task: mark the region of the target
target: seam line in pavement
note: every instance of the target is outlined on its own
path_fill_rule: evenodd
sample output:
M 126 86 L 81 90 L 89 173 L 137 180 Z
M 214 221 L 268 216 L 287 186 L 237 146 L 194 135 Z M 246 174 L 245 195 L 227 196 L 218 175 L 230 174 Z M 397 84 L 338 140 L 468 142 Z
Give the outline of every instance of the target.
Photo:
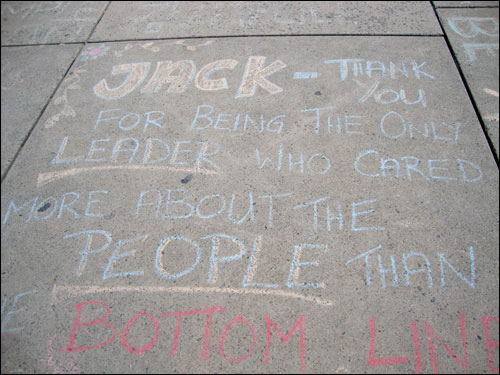
M 225 35 L 203 36 L 178 36 L 159 38 L 153 38 L 121 39 L 117 40 L 111 39 L 93 40 L 88 42 L 91 43 L 120 42 L 152 41 L 173 40 L 185 39 L 183 40 L 196 39 L 210 39 L 233 38 L 269 38 L 292 37 L 442 37 L 442 34 L 365 34 L 337 34 L 339 33 L 332 34 L 328 34 L 276 34 L 236 35 Z
M 158 38 L 117 39 L 107 39 L 91 41 L 88 40 L 76 42 L 41 43 L 39 44 L 25 44 L 3 45 L 1 46 L 2 48 L 15 47 L 40 46 L 53 45 L 62 45 L 79 44 L 83 43 L 88 44 L 124 42 L 151 41 L 174 40 L 205 39 L 239 38 L 260 38 L 295 37 L 374 37 L 442 37 L 442 34 L 260 34 L 258 35 L 227 35 L 205 36 L 181 36 Z
M 75 42 L 59 42 L 34 44 L 19 44 L 5 45 L 1 45 L 2 48 L 17 47 L 21 47 L 40 46 L 48 46 L 55 45 L 53 46 L 67 45 L 71 45 L 82 44 L 86 42 L 84 41 L 79 41 Z
M 76 60 L 80 54 L 85 45 L 82 43 L 78 43 L 83 45 L 81 47 L 78 51 L 73 60 L 69 65 L 61 79 L 59 81 L 52 93 L 44 105 L 36 119 L 33 123 L 25 137 L 21 143 L 8 166 L 5 171 L 1 177 L 2 184 L 18 157 L 18 156 L 34 130 L 40 119 L 43 115 L 46 109 L 51 102 L 62 83 Z
M 87 44 L 89 39 L 108 8 L 111 2 L 108 2 L 100 17 L 88 35 L 85 42 L 60 43 L 42 44 L 39 45 L 46 45 L 77 44 L 81 44 L 81 47 L 76 54 L 73 60 L 69 65 L 62 77 L 59 81 L 49 98 L 45 104 L 34 122 L 30 128 L 27 134 L 21 143 L 13 157 L 3 174 L 0 181 L 2 184 L 15 162 L 22 149 L 28 140 L 44 113 L 46 109 L 51 102 L 62 83 L 65 79 L 74 64 Z M 4 46 L 7 47 L 14 47 L 12 46 Z M 29 45 L 23 45 L 24 47 Z M 36 44 L 31 46 L 37 46 Z
M 497 170 L 499 167 L 499 160 L 496 154 L 494 145 L 487 131 L 486 125 L 483 120 L 477 104 L 472 93 L 465 76 L 462 70 L 459 62 L 455 54 L 451 44 L 442 24 L 438 14 L 435 6 L 433 5 L 434 11 L 439 24 L 443 31 L 443 36 L 456 67 L 471 103 L 475 112 L 482 129 L 484 135 L 486 139 L 492 155 L 497 166 Z

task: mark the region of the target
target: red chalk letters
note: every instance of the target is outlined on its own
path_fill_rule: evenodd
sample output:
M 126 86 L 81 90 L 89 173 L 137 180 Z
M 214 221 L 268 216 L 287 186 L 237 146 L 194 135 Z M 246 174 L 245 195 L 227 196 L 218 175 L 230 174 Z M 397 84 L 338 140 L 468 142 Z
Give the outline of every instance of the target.
M 144 311 L 140 311 L 127 322 L 121 334 L 121 345 L 124 350 L 132 354 L 141 355 L 152 349 L 158 340 L 160 332 L 160 324 L 156 318 L 177 317 L 177 322 L 170 356 L 174 357 L 179 347 L 179 338 L 183 317 L 202 314 L 206 315 L 201 359 L 206 360 L 210 359 L 211 324 L 212 314 L 225 311 L 223 307 L 214 306 L 200 309 L 161 314 L 156 317 Z M 89 301 L 73 305 L 77 310 L 71 331 L 68 345 L 59 351 L 76 352 L 103 347 L 112 342 L 117 338 L 119 331 L 111 322 L 109 306 L 103 302 Z M 225 325 L 224 329 L 219 338 L 218 344 L 220 356 L 228 361 L 238 363 L 246 361 L 252 354 L 257 343 L 258 335 L 252 324 L 242 316 L 238 315 Z M 300 315 L 291 328 L 287 333 L 283 333 L 278 326 L 269 316 L 265 315 L 265 327 L 266 335 L 262 361 L 263 366 L 269 363 L 272 338 L 274 333 L 284 345 L 297 330 L 299 337 L 299 352 L 300 370 L 303 374 L 306 370 L 305 357 L 306 359 L 305 315 Z M 463 353 L 460 358 L 446 343 L 432 326 L 424 320 L 430 366 L 436 375 L 439 370 L 435 343 L 438 342 L 465 371 L 469 370 L 468 362 L 465 313 L 459 313 L 459 324 Z M 376 357 L 376 328 L 375 317 L 369 319 L 369 333 L 370 337 L 368 359 L 368 366 L 387 366 L 397 364 L 407 364 L 411 361 L 406 356 Z M 500 343 L 494 340 L 491 333 L 492 323 L 499 323 L 499 318 L 493 317 L 482 317 L 485 337 L 486 353 L 485 358 L 490 372 L 498 373 L 498 363 L 495 363 L 495 353 L 498 349 Z M 141 347 L 136 347 L 130 341 L 128 336 L 131 328 L 138 319 L 150 320 L 153 329 L 151 337 L 148 343 Z M 84 346 L 75 346 L 77 331 L 82 327 L 99 326 L 105 330 L 101 337 L 109 337 L 104 341 L 99 342 Z M 231 356 L 231 350 L 224 347 L 227 338 L 231 336 L 232 328 L 236 325 L 242 325 L 247 327 L 240 328 L 240 332 L 248 332 L 247 337 L 242 340 L 245 346 L 244 354 L 237 356 Z M 418 374 L 422 372 L 422 362 L 418 326 L 416 322 L 411 322 L 411 336 L 414 348 L 413 352 L 414 372 Z M 97 306 L 104 308 L 105 312 L 99 318 L 82 323 L 82 315 L 85 309 L 86 315 L 91 314 L 88 309 Z
M 109 306 L 103 302 L 89 301 L 73 305 L 77 310 L 67 347 L 58 350 L 70 352 L 82 351 L 105 346 L 115 340 L 118 335 L 118 330 L 113 324 L 108 316 L 110 312 Z M 257 339 L 255 331 L 251 323 L 246 320 L 243 316 L 239 315 L 226 325 L 224 330 L 219 339 L 219 353 L 225 360 L 239 363 L 248 359 L 256 346 Z M 124 350 L 132 354 L 141 355 L 152 349 L 158 340 L 160 329 L 160 325 L 153 315 L 142 311 L 129 320 L 122 332 L 121 339 L 121 345 Z M 177 317 L 177 322 L 171 354 L 174 358 L 179 345 L 179 337 L 181 329 L 181 322 L 183 317 L 191 315 L 206 314 L 204 337 L 201 359 L 208 360 L 210 356 L 210 338 L 211 318 L 213 313 L 225 311 L 220 305 L 197 310 L 192 310 L 161 314 L 158 318 Z M 269 360 L 272 332 L 273 327 L 282 343 L 286 343 L 298 327 L 299 331 L 300 352 L 300 366 L 301 372 L 305 372 L 305 357 L 306 353 L 305 334 L 305 315 L 300 315 L 287 335 L 283 334 L 275 323 L 266 314 L 266 344 L 263 359 L 263 364 L 267 364 Z M 250 344 L 248 352 L 238 357 L 229 357 L 224 350 L 224 344 L 233 327 L 237 323 L 242 324 L 248 327 Z M 128 335 L 133 323 L 140 318 L 150 320 L 154 329 L 154 333 L 149 343 L 142 347 L 135 347 L 129 341 Z M 79 327 L 100 326 L 110 331 L 110 336 L 106 341 L 84 346 L 74 346 Z M 100 305 L 107 311 L 98 318 L 85 323 L 80 322 L 84 308 L 90 305 Z
M 436 351 L 435 341 L 439 342 L 441 345 L 449 354 L 465 371 L 469 370 L 468 359 L 466 329 L 465 313 L 459 313 L 459 322 L 463 354 L 462 358 L 451 349 L 431 325 L 426 320 L 424 323 L 426 333 L 429 359 L 430 366 L 434 374 L 439 373 L 438 357 Z M 370 332 L 370 340 L 368 366 L 382 366 L 409 363 L 408 357 L 397 357 L 375 358 L 375 345 L 376 333 L 375 318 L 372 317 L 369 322 Z M 495 363 L 494 355 L 495 349 L 499 347 L 499 342 L 492 339 L 491 333 L 490 322 L 499 322 L 499 319 L 494 317 L 482 317 L 485 335 L 486 357 L 489 371 L 497 374 L 499 370 Z M 411 334 L 414 346 L 414 372 L 418 374 L 422 373 L 422 361 L 420 349 L 420 342 L 418 334 L 418 327 L 416 322 L 411 322 Z

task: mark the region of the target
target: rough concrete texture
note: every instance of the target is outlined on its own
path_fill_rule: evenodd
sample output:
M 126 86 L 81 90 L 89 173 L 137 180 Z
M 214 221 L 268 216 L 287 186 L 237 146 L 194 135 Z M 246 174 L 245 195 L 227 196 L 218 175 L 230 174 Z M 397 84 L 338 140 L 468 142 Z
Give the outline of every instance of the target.
M 442 22 L 467 81 L 469 85 L 497 154 L 499 153 L 499 22 L 499 8 L 485 8 L 481 9 L 441 9 L 437 11 Z
M 264 2 L 113 2 L 102 21 L 91 38 L 92 41 L 129 39 L 152 39 L 197 36 L 311 34 L 409 34 L 425 35 L 442 33 L 436 20 L 430 2 L 394 2 L 389 6 L 383 2 L 352 2 L 348 1 L 328 2 Z
M 1 159 L 1 175 L 3 176 L 8 166 L 12 161 L 16 153 L 32 128 L 57 86 L 61 81 L 69 66 L 73 61 L 81 47 L 77 45 L 70 45 L 66 46 L 43 46 L 2 48 L 1 63 L 1 77 L 2 81 L 1 90 L 1 146 L 2 150 Z
M 2 328 L 2 373 L 64 372 L 105 373 L 433 373 L 498 373 L 499 273 L 499 171 L 444 36 L 350 36 L 225 37 L 88 43 L 75 60 L 2 182 L 1 212 Z
M 1 34 L 2 45 L 14 45 L 79 42 L 86 40 L 108 3 L 97 1 L 69 1 L 65 2 L 59 1 L 48 2 L 32 1 L 2 1 L 1 6 L 2 27 Z
M 464 8 L 487 7 L 498 7 L 500 2 L 496 1 L 434 1 L 432 2 L 436 8 L 444 7 L 449 8 L 458 8 L 462 7 Z

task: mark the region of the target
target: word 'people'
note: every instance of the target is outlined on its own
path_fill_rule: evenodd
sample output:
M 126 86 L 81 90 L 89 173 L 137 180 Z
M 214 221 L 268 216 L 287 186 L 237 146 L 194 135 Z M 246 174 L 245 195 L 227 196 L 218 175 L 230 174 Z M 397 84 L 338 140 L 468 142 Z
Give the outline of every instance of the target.
M 132 277 L 141 279 L 151 272 L 141 264 L 139 253 L 152 254 L 156 246 L 156 255 L 153 263 L 156 275 L 168 283 L 185 277 L 194 271 L 199 272 L 208 268 L 207 285 L 218 285 L 223 275 L 221 269 L 229 270 L 232 279 L 241 271 L 242 281 L 232 280 L 243 288 L 283 291 L 277 279 L 284 278 L 287 290 L 327 289 L 332 280 L 322 279 L 318 275 L 327 269 L 333 270 L 328 263 L 336 250 L 335 246 L 324 243 L 297 243 L 290 249 L 282 252 L 283 257 L 290 259 L 289 264 L 285 264 L 269 257 L 273 245 L 269 240 L 264 243 L 262 235 L 257 235 L 250 246 L 241 239 L 225 233 L 214 233 L 195 239 L 176 234 L 167 236 L 157 242 L 152 233 L 145 234 L 132 238 L 116 240 L 110 232 L 99 230 L 86 230 L 63 236 L 77 244 L 80 260 L 76 270 L 75 278 L 88 277 L 95 273 L 86 270 L 89 263 L 100 264 L 98 268 L 103 269 L 102 281 Z M 413 251 L 401 255 L 401 265 L 398 272 L 395 255 L 389 255 L 390 268 L 386 268 L 388 254 L 380 255 L 383 248 L 380 244 L 374 248 L 364 252 L 345 262 L 344 266 L 349 268 L 364 269 L 364 283 L 372 289 L 377 283 L 383 289 L 390 287 L 413 286 L 425 280 L 419 274 L 423 273 L 427 276 L 425 281 L 429 290 L 436 287 L 430 259 L 424 254 Z M 443 289 L 448 285 L 461 285 L 475 290 L 477 280 L 474 249 L 471 245 L 469 249 L 469 269 L 450 261 L 445 253 L 437 253 L 440 272 L 440 285 Z M 313 298 L 314 302 L 323 305 L 332 305 L 330 301 Z M 372 265 L 375 252 L 379 267 Z M 294 298 L 308 298 L 295 293 Z M 272 273 L 265 269 L 272 264 Z M 374 280 L 376 274 L 380 280 L 380 284 Z M 364 259 L 365 267 L 359 267 Z M 181 253 L 182 262 L 178 262 Z M 402 278 L 401 267 L 404 271 Z

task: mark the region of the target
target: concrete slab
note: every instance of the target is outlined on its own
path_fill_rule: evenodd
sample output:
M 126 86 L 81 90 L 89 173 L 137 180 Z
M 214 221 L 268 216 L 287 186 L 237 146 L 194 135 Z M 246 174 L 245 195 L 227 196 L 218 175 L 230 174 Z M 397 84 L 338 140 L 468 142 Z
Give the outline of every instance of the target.
M 212 36 L 316 34 L 410 34 L 425 35 L 442 33 L 430 3 L 426 2 L 392 2 L 390 6 L 382 2 L 365 2 L 362 7 L 356 2 L 345 1 L 327 2 L 204 2 L 113 2 L 91 37 L 91 41 L 108 41 L 130 39 L 149 39 L 202 36 Z
M 499 152 L 499 28 L 499 8 L 489 8 L 487 9 L 439 9 L 438 13 L 450 42 L 471 90 L 496 151 L 497 157 Z
M 1 6 L 2 25 L 1 40 L 2 45 L 16 45 L 78 42 L 85 42 L 109 2 L 91 1 L 62 1 L 52 2 L 30 1 L 2 1 Z
M 265 38 L 230 38 L 104 43 L 82 53 L 61 86 L 2 184 L 2 372 L 55 372 L 352 373 L 453 372 L 485 373 L 495 366 L 499 303 L 498 171 L 443 38 L 432 37 L 273 37 Z
M 483 7 L 498 7 L 499 5 L 498 1 L 433 1 L 434 6 L 438 8 L 442 7 L 451 8 L 457 8 L 462 7 L 466 8 Z
M 35 123 L 53 93 L 76 56 L 81 47 L 80 45 L 67 45 L 65 46 L 14 47 L 5 47 L 1 49 L 1 77 L 2 81 L 1 92 L 1 173 L 2 177 L 22 143 Z

